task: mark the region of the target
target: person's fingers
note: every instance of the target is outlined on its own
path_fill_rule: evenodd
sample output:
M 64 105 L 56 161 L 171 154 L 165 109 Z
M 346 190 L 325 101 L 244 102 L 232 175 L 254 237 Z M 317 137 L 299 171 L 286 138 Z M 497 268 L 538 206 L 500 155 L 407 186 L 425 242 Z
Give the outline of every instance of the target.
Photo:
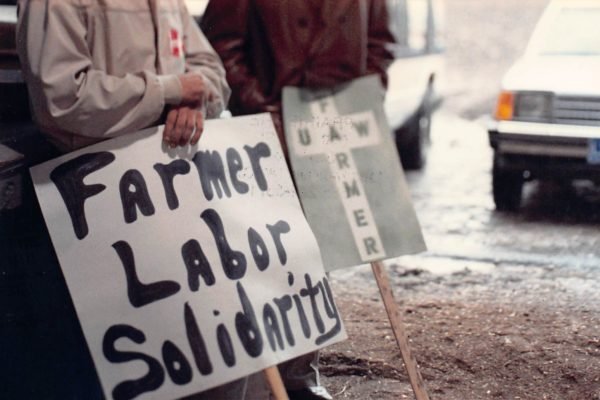
M 163 140 L 169 147 L 184 146 L 188 144 L 194 145 L 198 143 L 204 128 L 204 120 L 203 113 L 199 110 L 194 109 L 187 107 L 178 107 L 173 109 L 168 112 L 163 133 Z
M 190 139 L 194 133 L 195 127 L 195 110 L 190 109 L 186 108 L 181 111 L 186 113 L 186 122 L 182 136 L 180 137 L 179 144 L 180 146 L 184 146 L 190 143 Z
M 197 144 L 200 138 L 203 131 L 204 122 L 204 118 L 202 112 L 197 110 L 195 110 L 195 131 L 191 139 L 191 145 L 193 145 Z
M 177 119 L 175 124 L 175 128 L 172 135 L 170 143 L 171 147 L 175 147 L 179 144 L 184 133 L 187 122 L 188 115 L 186 112 L 185 108 L 181 107 L 183 108 L 178 108 Z
M 167 113 L 167 117 L 165 122 L 165 126 L 163 132 L 163 140 L 165 144 L 170 145 L 172 142 L 175 128 L 175 124 L 177 119 L 177 113 L 178 115 L 177 109 L 172 109 Z

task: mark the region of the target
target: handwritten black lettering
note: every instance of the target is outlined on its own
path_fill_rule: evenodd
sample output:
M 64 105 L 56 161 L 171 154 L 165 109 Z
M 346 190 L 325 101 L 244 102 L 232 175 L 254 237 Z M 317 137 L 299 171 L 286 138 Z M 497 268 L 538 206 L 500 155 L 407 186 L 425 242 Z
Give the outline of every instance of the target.
M 87 199 L 96 195 L 106 189 L 106 185 L 98 184 L 87 185 L 83 183 L 85 177 L 107 166 L 115 160 L 114 154 L 109 152 L 98 152 L 85 154 L 68 161 L 54 168 L 50 174 L 50 178 L 54 183 L 59 191 L 68 211 L 76 237 L 80 240 L 86 237 L 89 231 L 85 214 L 84 204 Z
M 264 241 L 258 232 L 252 228 L 248 228 L 248 240 L 251 252 L 258 269 L 261 271 L 263 271 L 268 268 L 270 261 L 268 250 Z
M 131 361 L 141 361 L 145 363 L 148 369 L 147 374 L 141 378 L 134 380 L 128 380 L 116 385 L 111 394 L 115 400 L 130 400 L 146 392 L 153 391 L 161 387 L 165 379 L 164 371 L 159 361 L 154 358 L 143 353 L 117 350 L 115 344 L 120 338 L 126 338 L 137 344 L 143 344 L 146 340 L 145 334 L 141 331 L 129 325 L 120 324 L 111 326 L 104 335 L 102 347 L 105 358 L 112 363 L 125 363 Z
M 291 327 L 288 316 L 288 311 L 290 311 L 292 307 L 292 301 L 290 295 L 286 295 L 279 298 L 274 298 L 273 300 L 279 310 L 281 317 L 283 326 L 287 341 L 290 346 L 295 346 L 295 339 Z
M 197 367 L 201 374 L 205 376 L 210 375 L 213 371 L 213 367 L 201 332 L 199 328 L 193 311 L 186 301 L 184 308 L 184 318 L 187 338 Z
M 341 330 L 341 319 L 335 303 L 331 289 L 326 277 L 323 279 L 324 291 L 323 290 L 323 286 L 320 287 L 323 292 L 323 296 L 324 304 L 327 316 L 331 319 L 335 319 L 336 323 L 329 331 L 322 335 L 318 337 L 315 341 L 316 345 L 320 345 L 324 343 L 337 335 Z
M 238 281 L 236 285 L 243 311 L 236 313 L 235 319 L 236 329 L 240 340 L 245 350 L 249 356 L 256 358 L 262 354 L 264 344 L 261 332 L 258 326 L 255 313 L 251 303 L 241 283 Z
M 162 352 L 163 361 L 170 378 L 176 385 L 184 385 L 191 382 L 193 374 L 190 363 L 189 362 L 181 350 L 172 342 L 167 340 L 163 343 Z
M 292 295 L 297 311 L 301 326 L 302 331 L 305 338 L 310 338 L 311 334 L 310 324 L 309 323 L 300 296 L 297 294 Z
M 220 351 L 222 356 L 225 363 L 228 367 L 233 367 L 236 363 L 236 359 L 234 349 L 232 342 L 231 337 L 227 329 L 224 324 L 219 324 L 217 328 L 217 339 Z
M 227 240 L 222 220 L 218 214 L 214 209 L 206 209 L 201 215 L 201 217 L 208 226 L 214 237 L 220 257 L 224 272 L 229 279 L 234 280 L 240 279 L 245 275 L 247 266 L 245 255 L 242 252 L 233 250 L 230 246 Z
M 196 240 L 191 239 L 182 246 L 182 257 L 187 270 L 188 284 L 189 288 L 194 292 L 198 291 L 200 284 L 199 278 L 202 277 L 205 285 L 210 286 L 215 284 L 216 280 L 209 262 L 200 245 Z
M 266 191 L 268 188 L 267 180 L 266 179 L 260 163 L 261 158 L 265 158 L 270 156 L 271 152 L 269 146 L 263 142 L 259 142 L 256 146 L 252 147 L 247 145 L 243 146 L 250 160 L 251 165 L 254 176 L 258 186 L 262 191 Z
M 130 223 L 137 221 L 137 215 L 136 206 L 140 209 L 141 213 L 146 216 L 154 215 L 155 210 L 148 191 L 146 183 L 142 175 L 138 170 L 133 169 L 127 171 L 121 178 L 119 186 L 125 222 Z
M 290 225 L 286 221 L 280 220 L 274 225 L 267 225 L 267 228 L 269 231 L 275 244 L 279 259 L 282 265 L 286 265 L 287 261 L 287 254 L 284 246 L 281 240 L 281 236 L 286 233 L 290 233 Z
M 137 275 L 135 262 L 133 252 L 129 244 L 124 241 L 118 241 L 112 245 L 119 257 L 125 272 L 128 298 L 131 304 L 136 308 L 142 307 L 151 303 L 171 296 L 179 292 L 180 286 L 177 282 L 171 281 L 160 281 L 149 284 L 141 283 Z
M 269 304 L 265 304 L 263 308 L 263 322 L 267 339 L 272 350 L 276 351 L 276 346 L 277 344 L 282 351 L 284 348 L 283 338 L 282 336 L 281 329 L 278 322 L 277 316 L 273 308 Z
M 299 292 L 302 297 L 309 297 L 310 299 L 314 319 L 318 330 L 321 334 L 325 331 L 325 327 L 318 308 L 317 301 L 317 297 L 319 293 L 319 288 L 312 285 L 312 280 L 309 274 L 305 274 L 305 279 L 306 287 Z
M 170 210 L 176 210 L 179 206 L 179 201 L 174 186 L 174 179 L 176 175 L 187 175 L 190 171 L 190 167 L 187 161 L 179 159 L 180 160 L 175 160 L 168 164 L 155 163 L 154 168 L 160 177 L 162 182 L 168 206 Z
M 214 187 L 218 198 L 221 199 L 224 195 L 229 198 L 231 194 L 226 178 L 224 165 L 220 154 L 216 151 L 199 151 L 194 155 L 193 160 L 199 174 L 200 179 L 204 195 L 209 202 L 214 197 L 213 188 Z
M 243 170 L 243 165 L 241 157 L 238 151 L 232 148 L 229 148 L 226 153 L 226 155 L 229 171 L 231 181 L 234 188 L 239 194 L 244 194 L 249 191 L 249 187 L 246 183 L 239 180 L 238 175 L 239 171 Z

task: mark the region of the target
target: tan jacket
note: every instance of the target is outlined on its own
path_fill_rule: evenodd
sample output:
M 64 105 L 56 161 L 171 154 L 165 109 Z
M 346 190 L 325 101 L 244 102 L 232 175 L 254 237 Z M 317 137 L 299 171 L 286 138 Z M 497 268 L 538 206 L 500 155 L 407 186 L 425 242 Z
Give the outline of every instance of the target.
M 44 132 L 50 135 L 64 149 L 71 150 L 108 138 L 136 131 L 159 122 L 166 105 L 177 105 L 181 100 L 181 87 L 177 75 L 188 72 L 201 74 L 215 99 L 207 107 L 208 118 L 219 115 L 226 105 L 230 92 L 225 79 L 225 73 L 220 60 L 188 12 L 182 0 L 19 0 L 19 18 L 17 28 L 17 45 L 36 120 Z

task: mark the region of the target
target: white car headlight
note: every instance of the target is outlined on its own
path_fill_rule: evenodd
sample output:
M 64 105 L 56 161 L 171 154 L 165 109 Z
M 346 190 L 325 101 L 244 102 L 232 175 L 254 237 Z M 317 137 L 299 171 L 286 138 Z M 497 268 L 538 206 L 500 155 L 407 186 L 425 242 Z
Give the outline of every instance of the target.
M 551 93 L 537 92 L 521 92 L 516 95 L 514 115 L 515 119 L 530 120 L 549 120 L 552 116 L 553 98 Z

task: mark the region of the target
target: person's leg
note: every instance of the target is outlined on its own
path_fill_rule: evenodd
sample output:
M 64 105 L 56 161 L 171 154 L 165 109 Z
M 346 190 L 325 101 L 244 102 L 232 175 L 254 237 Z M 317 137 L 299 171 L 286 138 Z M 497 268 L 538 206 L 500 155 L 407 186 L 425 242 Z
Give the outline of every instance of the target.
M 284 362 L 278 366 L 286 389 L 291 400 L 330 400 L 332 398 L 325 388 L 320 385 L 319 372 L 318 368 L 319 352 L 315 351 Z
M 287 390 L 298 390 L 306 387 L 319 386 L 318 360 L 319 356 L 318 351 L 314 352 L 308 353 L 282 363 L 278 366 L 282 379 Z

